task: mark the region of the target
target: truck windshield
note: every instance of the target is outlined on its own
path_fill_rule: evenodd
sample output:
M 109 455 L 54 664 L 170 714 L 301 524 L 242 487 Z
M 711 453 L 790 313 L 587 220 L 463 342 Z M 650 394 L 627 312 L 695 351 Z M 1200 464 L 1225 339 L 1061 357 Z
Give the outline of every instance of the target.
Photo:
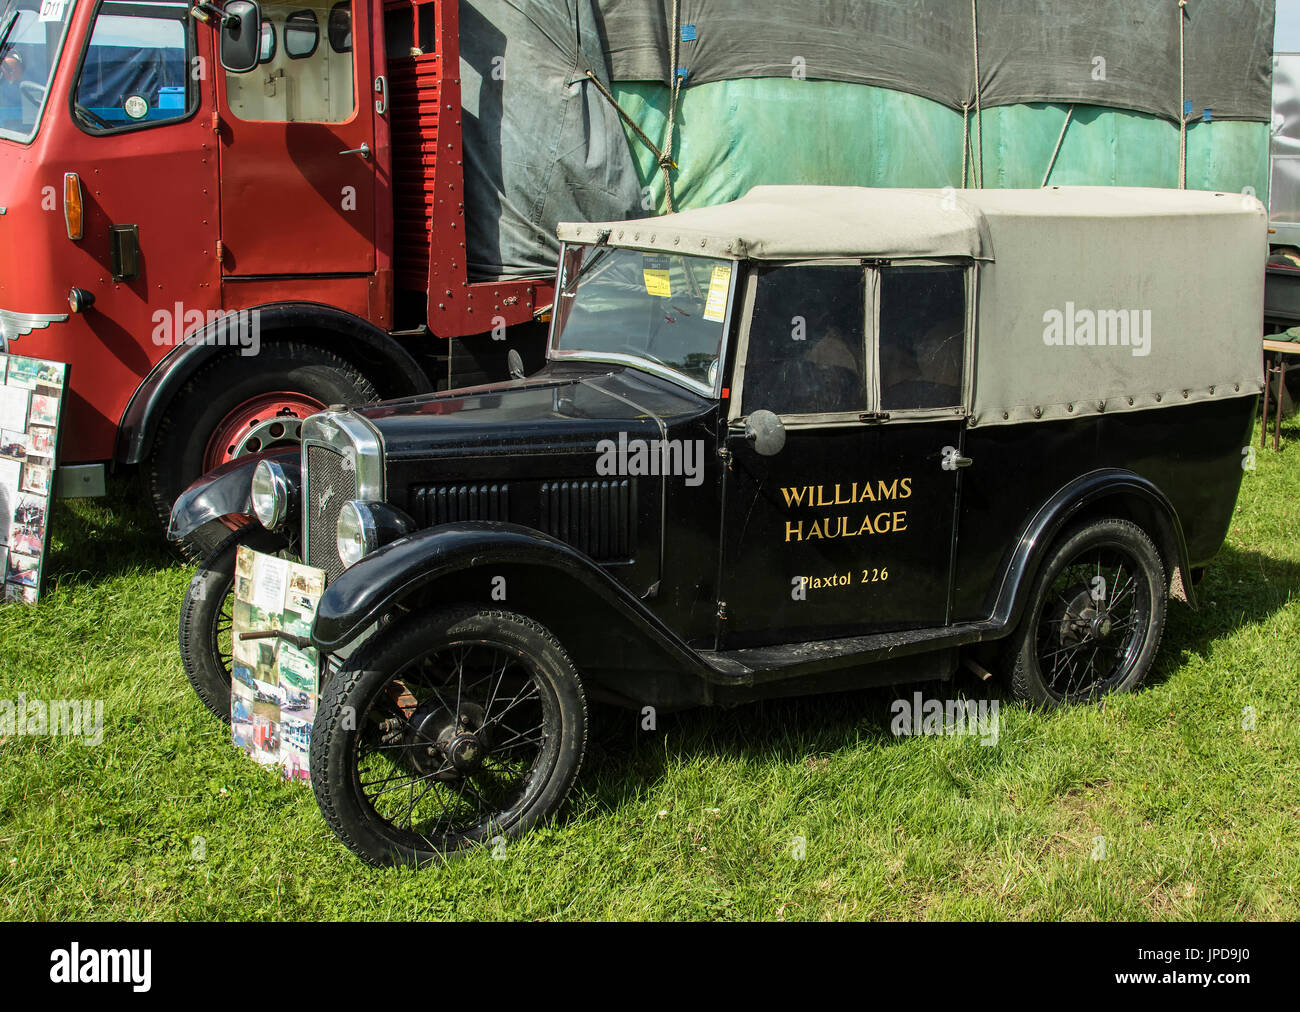
M 721 352 L 735 266 L 733 261 L 604 247 L 566 246 L 561 262 L 552 339 L 552 357 L 651 363 L 651 371 L 663 373 L 705 393 L 713 391 Z
M 75 0 L 0 0 L 0 138 L 28 142 L 34 137 L 39 124 Z

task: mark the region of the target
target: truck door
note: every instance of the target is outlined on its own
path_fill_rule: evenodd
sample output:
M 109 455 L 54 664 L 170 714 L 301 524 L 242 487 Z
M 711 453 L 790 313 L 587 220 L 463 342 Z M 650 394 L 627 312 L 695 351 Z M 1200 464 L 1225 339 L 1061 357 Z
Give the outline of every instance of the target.
M 965 271 L 953 266 L 893 267 L 878 270 L 839 265 L 799 265 L 759 269 L 753 279 L 753 310 L 742 342 L 735 394 L 739 399 L 726 439 L 730 457 L 723 512 L 720 645 L 724 649 L 937 626 L 948 622 L 952 546 L 964 411 Z M 764 455 L 745 437 L 744 417 L 763 408 L 782 419 L 787 441 L 779 453 Z
M 369 274 L 375 270 L 376 107 L 372 97 L 372 37 L 368 9 L 357 0 L 293 0 L 263 4 L 261 63 L 244 75 L 218 70 L 220 201 L 223 275 Z

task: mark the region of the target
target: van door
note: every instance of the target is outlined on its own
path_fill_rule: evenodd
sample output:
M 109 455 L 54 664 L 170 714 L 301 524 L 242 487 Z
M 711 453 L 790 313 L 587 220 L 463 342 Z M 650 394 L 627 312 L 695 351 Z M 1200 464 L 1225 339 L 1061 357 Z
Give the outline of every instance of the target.
M 759 269 L 753 279 L 752 312 L 741 347 L 735 408 L 726 439 L 731 461 L 726 477 L 722 543 L 720 646 L 725 649 L 937 626 L 948 622 L 955 513 L 964 421 L 965 271 L 958 266 L 866 268 L 840 265 L 796 265 Z M 760 408 L 775 412 L 785 426 L 786 444 L 777 454 L 763 457 L 744 435 L 744 417 Z
M 370 274 L 375 270 L 376 107 L 371 95 L 372 41 L 367 9 L 359 0 L 291 0 L 263 4 L 261 64 L 248 74 L 218 72 L 222 266 L 223 275 Z

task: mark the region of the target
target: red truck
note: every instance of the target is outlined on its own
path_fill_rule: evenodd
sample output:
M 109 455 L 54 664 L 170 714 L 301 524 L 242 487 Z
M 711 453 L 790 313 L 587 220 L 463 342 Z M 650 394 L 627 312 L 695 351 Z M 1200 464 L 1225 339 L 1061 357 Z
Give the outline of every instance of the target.
M 60 451 L 60 494 L 102 494 L 106 464 L 144 464 L 155 505 L 164 522 L 174 498 L 198 475 L 237 456 L 296 439 L 300 419 L 328 405 L 420 392 L 452 378 L 448 339 L 477 334 L 455 379 L 503 378 L 507 340 L 540 354 L 544 328 L 530 326 L 552 302 L 552 281 L 546 274 L 471 282 L 467 262 L 457 1 L 300 0 L 263 4 L 231 0 L 222 7 L 159 0 L 0 0 L 0 350 L 71 363 Z

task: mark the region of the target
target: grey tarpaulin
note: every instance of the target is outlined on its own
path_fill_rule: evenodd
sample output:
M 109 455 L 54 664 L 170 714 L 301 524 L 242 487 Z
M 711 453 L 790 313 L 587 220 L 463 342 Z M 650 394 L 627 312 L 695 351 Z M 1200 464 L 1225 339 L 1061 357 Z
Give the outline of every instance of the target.
M 561 220 L 617 220 L 647 211 L 627 137 L 616 112 L 585 75 L 589 70 L 603 81 L 669 81 L 674 1 L 684 30 L 677 63 L 688 70 L 684 86 L 742 78 L 802 77 L 876 86 L 919 95 L 958 110 L 975 108 L 975 54 L 970 0 L 465 0 L 460 7 L 469 269 L 474 280 L 549 273 L 556 259 L 555 224 Z M 1074 102 L 1137 111 L 1176 121 L 1181 90 L 1198 116 L 1209 106 L 1215 119 L 1269 121 L 1270 70 L 1274 0 L 1190 0 L 1181 14 L 1176 0 L 976 0 L 982 107 L 1038 102 Z M 1179 18 L 1187 50 L 1180 82 Z M 760 142 L 778 149 L 787 139 L 771 135 Z M 683 121 L 684 132 L 703 128 Z
M 625 218 L 641 212 L 641 191 L 624 131 L 615 112 L 584 75 L 589 68 L 608 83 L 609 76 L 591 0 L 467 0 L 460 5 L 461 62 L 468 266 L 472 280 L 553 272 L 559 249 L 554 230 L 558 220 Z
M 1181 14 L 1176 0 L 1092 0 L 1086 3 L 1063 3 L 1059 0 L 977 0 L 981 104 L 990 106 L 1043 101 L 1071 101 L 1141 111 L 1176 120 L 1180 110 L 1179 17 L 1185 36 L 1185 94 L 1198 116 L 1208 105 L 1217 119 L 1268 121 L 1274 0 L 1190 0 Z M 679 65 L 687 69 L 687 84 L 750 77 L 790 76 L 797 68 L 809 78 L 871 84 L 914 93 L 958 109 L 975 103 L 972 4 L 966 0 L 677 0 L 680 22 L 695 39 L 680 43 Z M 618 80 L 667 80 L 674 0 L 597 0 L 613 76 Z

